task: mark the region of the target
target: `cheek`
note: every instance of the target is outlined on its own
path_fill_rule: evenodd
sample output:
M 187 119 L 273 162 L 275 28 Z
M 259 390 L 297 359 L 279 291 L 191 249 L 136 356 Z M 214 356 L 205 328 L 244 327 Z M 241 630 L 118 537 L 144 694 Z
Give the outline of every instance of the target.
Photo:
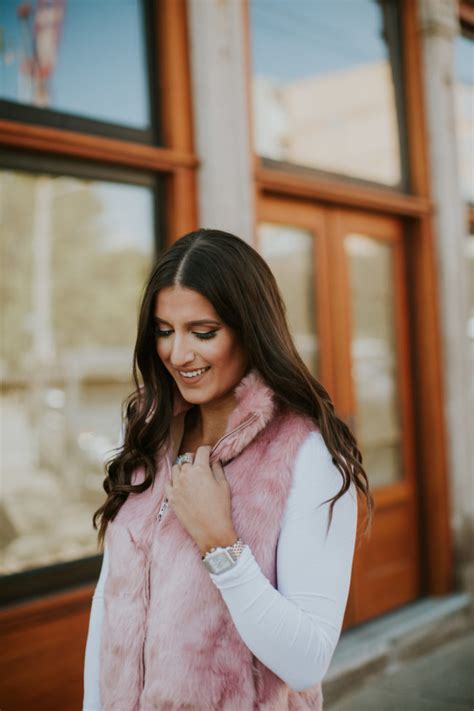
M 206 354 L 210 362 L 212 362 L 216 365 L 225 367 L 226 371 L 232 371 L 234 364 L 237 369 L 240 368 L 241 350 L 235 338 L 228 336 L 225 338 L 221 339 L 220 343 L 215 345 L 213 352 L 209 351 Z
M 232 353 L 233 351 L 232 344 L 228 338 L 224 339 L 218 339 L 221 341 L 214 344 L 208 344 L 207 348 L 202 350 L 202 352 L 208 360 L 216 365 L 228 365 L 230 360 L 232 359 Z

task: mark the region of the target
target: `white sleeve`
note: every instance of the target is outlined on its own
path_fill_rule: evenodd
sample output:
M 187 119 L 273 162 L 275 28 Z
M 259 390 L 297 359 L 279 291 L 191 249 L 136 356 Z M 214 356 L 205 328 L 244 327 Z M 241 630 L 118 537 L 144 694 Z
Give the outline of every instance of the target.
M 83 711 L 101 711 L 99 680 L 100 660 L 100 650 L 104 603 L 104 588 L 108 570 L 108 549 L 105 543 L 102 565 L 99 577 L 92 600 L 84 664 L 84 688 Z M 124 441 L 125 425 L 122 419 L 116 447 L 122 447 Z
M 350 583 L 357 524 L 357 497 L 354 483 L 335 504 L 331 526 L 326 537 L 329 504 L 318 505 L 338 492 L 342 484 L 342 478 L 320 433 L 312 431 L 300 448 L 295 463 L 294 476 L 282 523 L 277 550 L 277 589 L 271 586 L 247 545 L 233 569 L 209 576 L 221 593 L 241 638 L 256 657 L 294 690 L 302 691 L 323 680 L 340 636 Z
M 102 565 L 98 582 L 93 595 L 91 609 L 85 655 L 84 670 L 84 688 L 83 711 L 101 711 L 100 690 L 99 684 L 100 668 L 100 656 L 101 636 L 104 606 L 104 587 L 108 569 L 108 550 L 105 544 Z

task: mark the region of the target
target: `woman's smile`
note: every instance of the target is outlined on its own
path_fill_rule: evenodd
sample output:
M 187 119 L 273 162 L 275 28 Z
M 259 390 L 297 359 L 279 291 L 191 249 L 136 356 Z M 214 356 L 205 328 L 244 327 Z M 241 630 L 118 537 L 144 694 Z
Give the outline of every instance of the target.
M 178 370 L 179 375 L 182 382 L 186 384 L 193 384 L 201 381 L 211 366 L 207 366 L 207 367 L 199 369 L 183 371 Z

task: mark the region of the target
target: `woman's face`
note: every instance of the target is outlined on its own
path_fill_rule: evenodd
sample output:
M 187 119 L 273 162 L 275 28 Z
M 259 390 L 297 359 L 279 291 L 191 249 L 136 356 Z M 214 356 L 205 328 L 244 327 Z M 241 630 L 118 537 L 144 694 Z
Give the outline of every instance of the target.
M 247 356 L 234 331 L 221 320 L 210 302 L 202 295 L 194 290 L 177 286 L 165 288 L 158 292 L 155 305 L 155 329 L 157 354 L 176 382 L 181 393 L 186 400 L 194 404 L 209 403 L 226 395 L 241 379 L 247 369 Z

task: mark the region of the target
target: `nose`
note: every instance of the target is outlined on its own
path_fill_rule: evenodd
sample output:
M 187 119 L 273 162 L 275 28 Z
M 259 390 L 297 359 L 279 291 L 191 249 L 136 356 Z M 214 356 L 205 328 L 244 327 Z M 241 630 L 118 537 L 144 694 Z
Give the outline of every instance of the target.
M 194 352 L 191 349 L 186 339 L 181 338 L 175 334 L 170 355 L 170 362 L 173 367 L 177 369 L 181 368 L 189 364 L 194 360 L 195 356 Z

